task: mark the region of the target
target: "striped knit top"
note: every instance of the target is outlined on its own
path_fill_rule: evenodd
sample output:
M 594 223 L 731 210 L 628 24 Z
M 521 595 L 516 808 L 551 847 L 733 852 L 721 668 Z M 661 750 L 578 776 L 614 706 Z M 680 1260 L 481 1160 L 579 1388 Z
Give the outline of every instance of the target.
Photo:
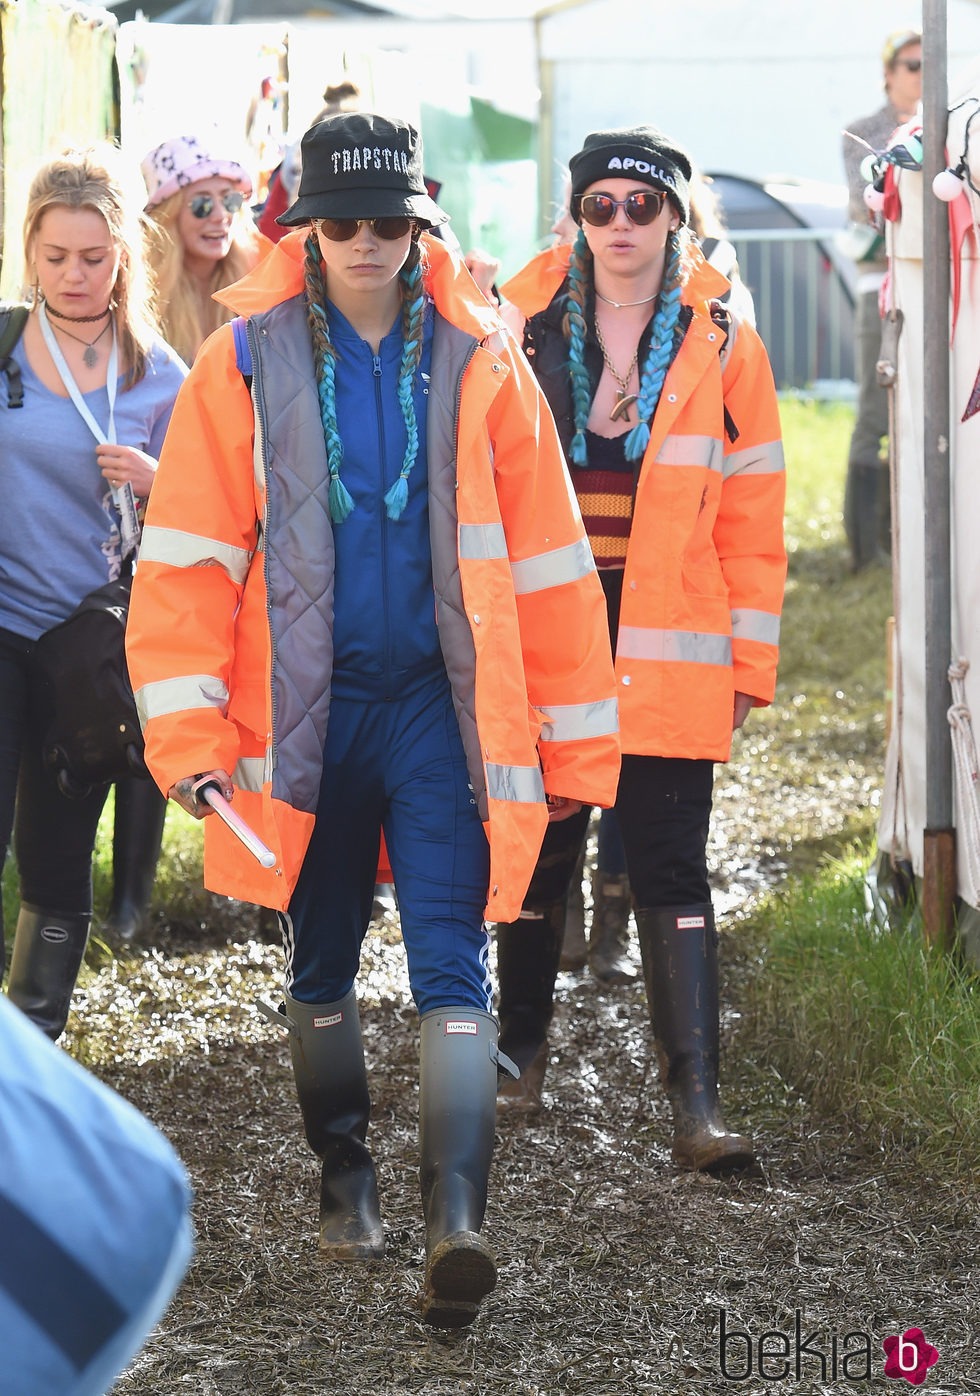
M 611 438 L 586 431 L 588 466 L 572 469 L 571 474 L 587 534 L 598 569 L 624 567 L 632 515 L 635 478 L 634 465 L 625 458 L 625 434 Z

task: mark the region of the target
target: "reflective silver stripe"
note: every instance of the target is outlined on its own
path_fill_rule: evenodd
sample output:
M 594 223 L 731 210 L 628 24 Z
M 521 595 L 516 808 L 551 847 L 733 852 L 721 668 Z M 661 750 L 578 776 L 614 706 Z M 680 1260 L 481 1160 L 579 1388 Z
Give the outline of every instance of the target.
M 616 698 L 589 703 L 572 705 L 542 705 L 541 709 L 548 719 L 542 727 L 541 741 L 552 742 L 579 740 L 614 734 L 618 731 L 618 708 Z
M 712 470 L 721 473 L 723 465 L 723 445 L 720 439 L 711 436 L 668 434 L 655 458 L 657 463 L 673 466 L 696 467 Z
M 142 686 L 135 695 L 137 709 L 141 725 L 145 726 L 150 719 L 181 711 L 213 707 L 224 709 L 228 699 L 228 691 L 225 685 L 219 678 L 208 675 L 188 675 L 154 682 Z
M 618 633 L 617 658 L 672 662 L 687 662 L 730 666 L 732 662 L 731 638 L 726 635 L 621 626 Z
M 784 472 L 785 466 L 782 444 L 777 440 L 730 453 L 724 457 L 723 473 L 725 480 L 736 474 L 744 475 L 776 473 Z
M 580 579 L 596 569 L 591 549 L 587 539 L 583 538 L 571 545 L 512 563 L 512 572 L 515 590 L 518 595 L 531 593 L 566 584 Z
M 143 530 L 139 552 L 139 560 L 157 562 L 185 568 L 213 565 L 221 566 L 232 580 L 240 584 L 245 580 L 252 554 L 249 550 L 220 542 L 204 536 L 184 531 L 147 524 Z
M 737 608 L 732 611 L 733 638 L 756 641 L 778 646 L 780 631 L 780 616 L 755 609 L 745 608 Z
M 461 559 L 476 560 L 506 559 L 508 555 L 505 533 L 501 522 L 481 525 L 468 524 L 459 526 L 459 555 Z
M 232 773 L 233 784 L 239 789 L 255 793 L 261 793 L 266 776 L 267 763 L 265 757 L 253 757 L 249 758 L 239 758 Z
M 539 803 L 546 799 L 541 771 L 538 766 L 526 767 L 506 766 L 487 762 L 486 769 L 488 796 L 493 799 L 522 803 Z

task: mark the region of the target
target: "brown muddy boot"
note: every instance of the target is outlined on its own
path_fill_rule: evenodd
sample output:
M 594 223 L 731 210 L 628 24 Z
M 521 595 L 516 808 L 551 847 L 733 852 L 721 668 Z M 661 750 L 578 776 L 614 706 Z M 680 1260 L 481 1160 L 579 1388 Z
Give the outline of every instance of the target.
M 516 1065 L 521 1074 L 517 1081 L 501 1079 L 496 1103 L 501 1111 L 533 1111 L 541 1107 L 543 1082 L 548 1058 L 547 1035 L 553 1013 L 554 992 L 565 920 L 565 903 L 563 899 L 540 912 L 524 911 L 516 922 L 498 924 L 495 928 L 499 998 L 500 1048 Z
M 650 1015 L 661 1068 L 661 1077 L 674 1115 L 673 1160 L 682 1167 L 722 1175 L 757 1166 L 750 1139 L 729 1131 L 720 1113 L 718 1101 L 719 1013 L 716 932 L 711 904 L 636 912 Z
M 638 977 L 638 970 L 629 956 L 629 924 L 631 908 L 631 895 L 628 875 L 609 875 L 597 869 L 593 878 L 593 909 L 589 940 L 588 959 L 592 975 L 603 987 L 633 983 Z
M 492 1015 L 467 1007 L 434 1010 L 422 1016 L 419 1103 L 420 1182 L 426 1229 L 426 1269 L 421 1304 L 423 1321 L 436 1327 L 459 1328 L 474 1322 L 483 1299 L 496 1287 L 497 1273 L 494 1253 L 480 1233 L 485 1212 L 495 1129 L 495 1098 L 497 1083 L 497 1024 Z
M 582 848 L 567 896 L 563 937 L 559 967 L 563 971 L 577 972 L 585 966 L 588 956 L 588 947 L 585 930 L 585 910 L 583 880 L 584 874 L 585 840 Z
M 384 1256 L 384 1244 L 375 1167 L 365 1143 L 370 1103 L 355 990 L 351 989 L 342 1000 L 321 1006 L 300 1002 L 285 994 L 284 1013 L 290 1025 L 289 1044 L 296 1086 L 308 1143 L 322 1161 L 319 1219 L 321 1253 L 328 1259 L 370 1259 Z

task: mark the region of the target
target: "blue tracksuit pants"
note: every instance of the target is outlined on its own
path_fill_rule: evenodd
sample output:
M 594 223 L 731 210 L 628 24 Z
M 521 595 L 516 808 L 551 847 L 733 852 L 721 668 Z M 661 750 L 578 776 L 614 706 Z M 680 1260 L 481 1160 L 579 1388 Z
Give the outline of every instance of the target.
M 483 918 L 489 878 L 489 845 L 470 789 L 462 742 L 444 670 L 405 696 L 391 701 L 332 698 L 315 826 L 301 873 L 287 912 L 281 916 L 287 963 L 286 988 L 295 999 L 308 1003 L 334 1003 L 347 995 L 357 975 L 362 941 L 370 918 L 380 841 L 382 827 L 396 886 L 413 998 L 420 1013 L 448 1006 L 468 1006 L 490 1012 L 492 989 L 487 962 L 489 939 Z

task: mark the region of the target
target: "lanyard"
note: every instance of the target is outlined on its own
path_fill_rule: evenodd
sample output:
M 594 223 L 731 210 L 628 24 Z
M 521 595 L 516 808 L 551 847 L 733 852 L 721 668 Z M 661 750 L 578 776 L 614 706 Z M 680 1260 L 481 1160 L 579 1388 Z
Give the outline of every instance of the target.
M 112 323 L 112 345 L 108 362 L 106 386 L 109 408 L 107 432 L 103 432 L 90 410 L 81 393 L 52 330 L 43 301 L 38 306 L 38 318 L 44 340 L 63 384 L 76 408 L 99 444 L 116 444 L 114 412 L 117 389 L 118 367 L 118 349 L 114 319 Z M 119 512 L 123 557 L 134 551 L 139 541 L 139 526 L 132 484 L 128 481 L 118 488 L 110 487 L 114 504 Z

